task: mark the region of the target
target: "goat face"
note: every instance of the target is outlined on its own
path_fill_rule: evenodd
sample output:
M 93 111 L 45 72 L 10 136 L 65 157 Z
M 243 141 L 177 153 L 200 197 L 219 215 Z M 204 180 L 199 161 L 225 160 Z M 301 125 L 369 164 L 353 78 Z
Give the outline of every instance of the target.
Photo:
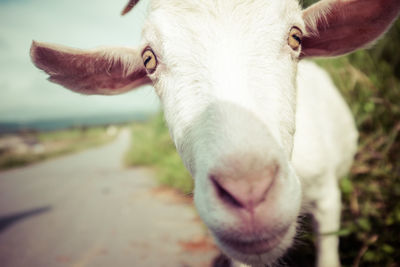
M 230 256 L 244 262 L 253 263 L 261 261 L 269 263 L 282 254 L 291 243 L 295 234 L 296 222 L 300 207 L 301 197 L 300 184 L 289 162 L 293 145 L 293 136 L 295 128 L 295 115 L 296 71 L 300 48 L 290 44 L 294 28 L 300 36 L 304 28 L 300 9 L 296 1 L 239 1 L 212 1 L 208 3 L 184 3 L 175 4 L 167 1 L 153 3 L 153 9 L 144 31 L 144 46 L 157 60 L 157 69 L 151 69 L 150 77 L 161 99 L 170 132 L 182 158 L 195 180 L 195 202 L 200 215 L 215 237 L 223 251 Z

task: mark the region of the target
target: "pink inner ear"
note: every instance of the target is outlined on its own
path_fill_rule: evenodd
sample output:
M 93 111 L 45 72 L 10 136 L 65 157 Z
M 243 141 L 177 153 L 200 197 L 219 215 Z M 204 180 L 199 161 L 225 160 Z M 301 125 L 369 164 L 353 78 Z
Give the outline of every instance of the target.
M 129 90 L 133 88 L 150 82 L 141 60 L 141 55 L 137 50 L 126 48 L 107 48 L 91 50 L 87 51 L 60 46 L 47 44 L 41 44 L 34 42 L 31 49 L 31 54 L 32 60 L 37 67 L 43 70 L 50 75 L 49 80 L 59 84 L 71 90 L 86 94 L 118 94 Z
M 366 46 L 381 36 L 390 26 L 397 16 L 400 10 L 400 0 L 354 0 L 340 1 L 336 1 L 322 1 L 315 4 L 304 11 L 303 16 L 309 34 L 304 37 L 302 44 L 302 53 L 301 57 L 320 56 L 336 56 L 351 52 L 355 50 Z

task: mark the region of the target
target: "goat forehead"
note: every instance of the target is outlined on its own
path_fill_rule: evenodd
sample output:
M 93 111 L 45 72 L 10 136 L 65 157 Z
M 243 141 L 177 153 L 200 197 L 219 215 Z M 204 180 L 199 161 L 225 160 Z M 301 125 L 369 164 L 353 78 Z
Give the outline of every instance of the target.
M 297 22 L 301 24 L 301 9 L 297 0 L 255 0 L 251 1 L 233 0 L 206 0 L 202 1 L 178 0 L 152 0 L 152 11 L 160 10 L 171 21 L 175 21 L 182 28 L 197 30 L 203 28 L 208 25 L 211 26 L 218 26 L 218 24 L 228 24 L 235 22 L 238 31 L 247 32 L 254 32 L 254 29 L 258 29 L 268 28 L 277 25 L 283 25 L 288 22 Z
M 302 28 L 301 10 L 297 0 L 263 0 L 245 1 L 225 0 L 193 1 L 153 0 L 152 9 L 148 22 L 154 26 L 155 32 L 152 39 L 160 44 L 154 48 L 169 59 L 176 58 L 181 66 L 185 65 L 185 58 L 191 66 L 193 62 L 202 63 L 195 55 L 205 55 L 212 51 L 216 52 L 223 47 L 236 53 L 240 52 L 260 58 L 269 54 L 278 55 L 282 42 L 286 42 L 286 35 L 293 23 Z
M 253 0 L 249 1 L 237 0 L 202 0 L 198 1 L 186 0 L 152 0 L 152 9 L 160 8 L 180 13 L 198 13 L 207 14 L 215 16 L 223 15 L 225 13 L 229 13 L 240 12 L 242 17 L 243 14 L 251 16 L 257 15 L 260 11 L 265 12 L 266 10 L 286 12 L 295 10 L 299 10 L 299 5 L 298 0 Z

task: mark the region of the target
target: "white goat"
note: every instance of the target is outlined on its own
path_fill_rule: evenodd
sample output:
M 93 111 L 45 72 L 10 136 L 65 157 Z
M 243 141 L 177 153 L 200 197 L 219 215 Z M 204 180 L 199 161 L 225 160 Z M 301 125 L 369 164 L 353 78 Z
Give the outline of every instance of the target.
M 297 220 L 300 213 L 309 212 L 313 214 L 316 224 L 318 256 L 316 264 L 320 267 L 340 266 L 337 235 L 323 235 L 339 230 L 341 199 L 337 179 L 346 174 L 351 166 L 357 145 L 357 132 L 349 109 L 326 73 L 315 64 L 299 59 L 315 56 L 338 56 L 366 46 L 382 35 L 396 18 L 400 9 L 400 0 L 323 0 L 302 11 L 297 0 L 206 0 L 202 1 L 166 0 L 153 0 L 143 32 L 143 44 L 137 48 L 101 48 L 87 51 L 36 42 L 32 43 L 31 56 L 35 65 L 50 75 L 50 80 L 80 93 L 89 94 L 119 94 L 146 83 L 152 83 L 161 100 L 169 130 L 185 165 L 195 180 L 194 196 L 197 209 L 222 251 L 234 260 L 234 265 L 266 266 L 275 263 L 292 244 L 296 234 Z M 128 12 L 138 1 L 132 0 L 124 11 Z

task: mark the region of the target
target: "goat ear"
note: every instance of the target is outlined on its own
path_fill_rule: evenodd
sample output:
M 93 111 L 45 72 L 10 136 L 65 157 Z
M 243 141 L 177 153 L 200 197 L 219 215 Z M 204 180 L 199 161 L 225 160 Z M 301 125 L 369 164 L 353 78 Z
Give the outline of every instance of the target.
M 303 38 L 302 45 L 302 52 L 301 57 L 326 56 L 337 56 L 345 54 L 366 46 L 372 43 L 380 37 L 390 26 L 394 21 L 399 13 L 400 9 L 400 0 L 323 0 L 302 11 L 308 34 Z
M 150 82 L 142 62 L 140 51 L 134 49 L 126 48 L 107 47 L 90 50 L 82 50 L 56 45 L 36 42 L 34 41 L 31 47 L 31 59 L 36 66 L 47 73 L 51 82 L 57 83 L 71 90 L 84 94 L 99 94 L 108 95 L 119 94 L 127 91 L 139 86 Z

